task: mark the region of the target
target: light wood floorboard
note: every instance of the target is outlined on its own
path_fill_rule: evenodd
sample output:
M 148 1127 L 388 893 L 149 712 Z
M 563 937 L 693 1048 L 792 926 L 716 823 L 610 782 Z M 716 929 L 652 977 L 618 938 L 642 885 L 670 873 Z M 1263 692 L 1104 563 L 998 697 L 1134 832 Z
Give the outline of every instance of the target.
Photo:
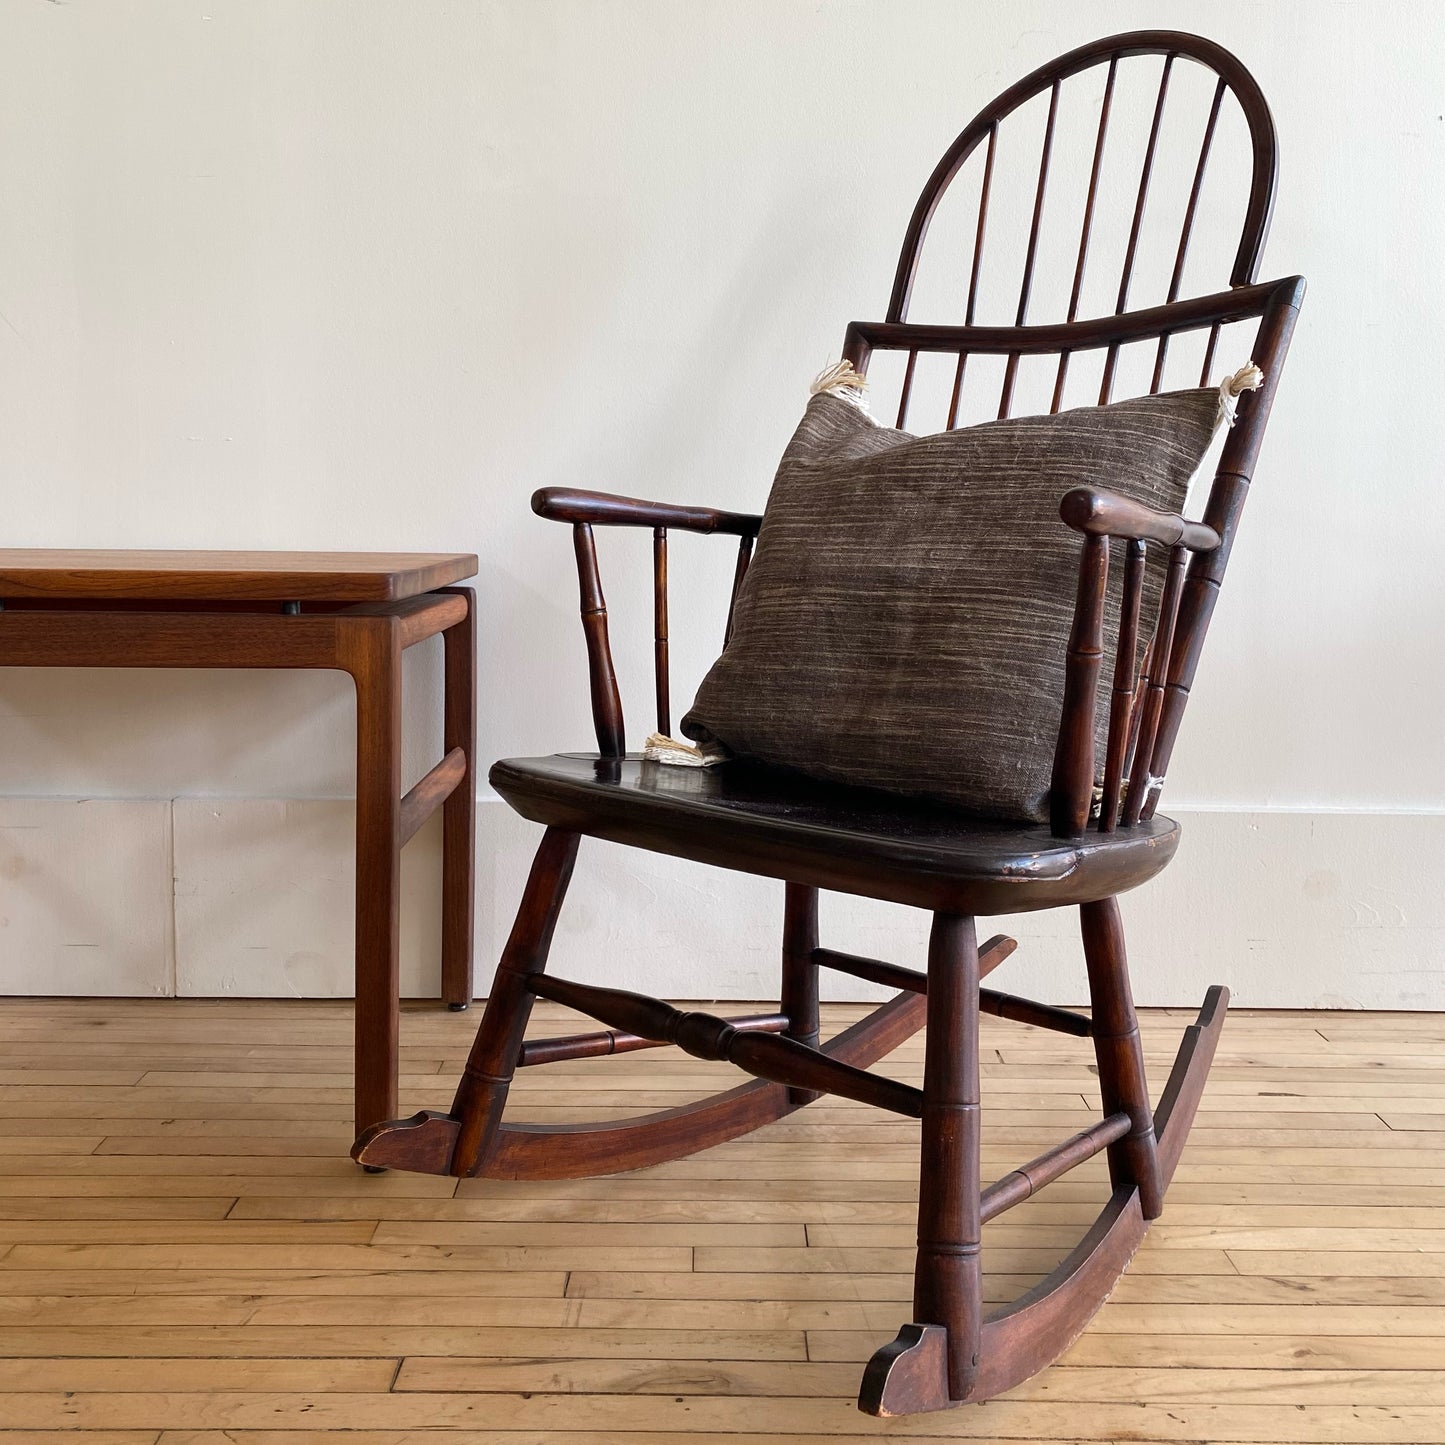
M 863 1361 L 909 1317 L 918 1125 L 831 1098 L 741 1141 L 621 1179 L 536 1183 L 362 1175 L 347 1159 L 351 1012 L 345 1004 L 234 1001 L 0 1000 L 0 1445 L 461 1445 L 705 1445 L 908 1439 L 1239 1445 L 1445 1445 L 1445 1021 L 1434 1015 L 1235 1013 L 1165 1210 L 1110 1302 L 1060 1364 L 990 1405 L 889 1423 L 866 1419 L 852 1406 Z M 985 1172 L 999 1175 L 1096 1115 L 1095 1079 L 1088 1044 L 984 1018 Z M 606 1119 L 676 1104 L 736 1081 L 735 1071 L 664 1050 L 523 1071 L 513 1108 L 537 1120 Z M 999 1303 L 1020 1294 L 1064 1255 L 1098 1210 L 1106 1174 L 1100 1158 L 985 1229 L 986 1294 Z M 403 1109 L 445 1108 L 477 1019 L 415 1004 L 404 1018 Z M 1144 1038 L 1156 1094 L 1189 1013 L 1147 1013 Z M 886 1065 L 897 1078 L 920 1080 L 921 1036 Z M 534 1032 L 569 1032 L 576 1017 L 544 1005 Z M 864 1010 L 830 1006 L 828 1033 Z

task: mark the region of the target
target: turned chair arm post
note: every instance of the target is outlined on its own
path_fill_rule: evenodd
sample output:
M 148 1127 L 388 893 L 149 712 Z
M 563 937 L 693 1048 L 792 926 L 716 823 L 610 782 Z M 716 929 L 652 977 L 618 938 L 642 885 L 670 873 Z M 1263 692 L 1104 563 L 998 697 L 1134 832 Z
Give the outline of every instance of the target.
M 572 525 L 578 570 L 581 616 L 587 648 L 592 711 L 600 755 L 620 759 L 626 751 L 623 709 L 609 639 L 607 615 L 593 530 L 595 525 L 648 528 L 653 534 L 654 637 L 653 645 L 658 732 L 670 731 L 670 701 L 667 590 L 667 531 L 672 528 L 704 534 L 724 534 L 739 537 L 739 555 L 728 613 L 729 633 L 737 596 L 762 520 L 761 516 L 695 506 L 655 502 L 584 490 L 549 486 L 533 493 L 531 507 L 538 516 Z
M 1063 706 L 1051 780 L 1050 797 L 1050 825 L 1054 836 L 1081 836 L 1089 824 L 1095 775 L 1095 705 L 1103 648 L 1104 603 L 1109 561 L 1109 536 L 1087 534 L 1081 558 L 1073 622 L 1067 646 Z
M 1212 553 L 1221 546 L 1221 534 L 1211 526 L 1157 510 L 1119 494 L 1099 489 L 1075 488 L 1060 503 L 1060 518 L 1084 538 L 1075 611 L 1066 659 L 1065 696 L 1050 793 L 1050 824 L 1056 836 L 1078 836 L 1089 826 L 1096 780 L 1095 714 L 1104 639 L 1104 608 L 1111 538 L 1126 542 L 1126 562 L 1100 820 L 1103 831 L 1114 829 L 1132 723 L 1142 722 L 1144 736 L 1137 756 L 1146 763 L 1152 754 L 1160 701 L 1154 681 L 1167 671 L 1185 562 L 1190 553 Z M 1157 657 L 1139 710 L 1135 710 L 1134 677 L 1145 545 L 1152 542 L 1171 549 L 1171 562 L 1154 645 Z M 1141 773 L 1130 781 L 1121 820 L 1125 826 L 1137 822 L 1146 799 Z
M 578 571 L 581 619 L 587 648 L 591 702 L 599 751 L 603 757 L 620 758 L 625 755 L 625 731 L 621 698 L 610 648 L 607 617 L 592 526 L 580 521 L 572 526 Z

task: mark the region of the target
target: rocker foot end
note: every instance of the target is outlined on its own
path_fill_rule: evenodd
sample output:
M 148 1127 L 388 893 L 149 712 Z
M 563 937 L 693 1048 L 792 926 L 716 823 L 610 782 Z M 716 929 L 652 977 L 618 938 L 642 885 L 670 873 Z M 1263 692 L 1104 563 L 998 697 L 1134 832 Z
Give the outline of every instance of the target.
M 450 1173 L 452 1157 L 459 1130 L 459 1123 L 449 1115 L 432 1111 L 423 1111 L 408 1119 L 377 1124 L 368 1129 L 357 1139 L 352 1148 L 352 1157 L 371 1173 L 394 1167 L 413 1172 L 446 1175 Z
M 1186 1029 L 1176 1059 L 1154 1115 L 1161 1180 L 1166 1189 L 1173 1176 L 1186 1139 L 1193 1123 L 1222 1030 L 1230 999 L 1228 988 L 1214 985 L 1208 990 L 1196 1022 Z
M 860 1389 L 858 1408 L 864 1413 L 878 1417 L 900 1416 L 948 1408 L 959 1402 L 950 1397 L 947 1352 L 948 1331 L 944 1326 L 911 1323 L 903 1326 L 895 1340 L 875 1352 L 867 1365 Z
M 371 1175 L 385 1174 L 388 1170 L 386 1166 L 369 1164 L 363 1164 L 361 1167 L 364 1173 Z

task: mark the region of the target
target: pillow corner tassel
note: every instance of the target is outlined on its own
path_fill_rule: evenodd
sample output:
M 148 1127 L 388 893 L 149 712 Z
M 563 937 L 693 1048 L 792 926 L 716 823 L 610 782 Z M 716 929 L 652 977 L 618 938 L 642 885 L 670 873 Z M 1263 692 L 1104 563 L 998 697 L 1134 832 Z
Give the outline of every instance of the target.
M 1218 403 L 1215 425 L 1217 430 L 1220 426 L 1232 427 L 1236 421 L 1237 399 L 1243 392 L 1260 388 L 1264 381 L 1264 372 L 1252 361 L 1223 380 L 1218 389 Z
M 857 371 L 849 360 L 842 359 L 820 372 L 809 386 L 809 396 L 833 395 L 855 407 L 870 419 L 865 392 L 868 384 L 865 376 Z
M 647 737 L 642 754 L 643 760 L 670 766 L 705 768 L 715 766 L 727 760 L 730 756 L 725 748 L 713 743 L 700 747 L 654 732 Z

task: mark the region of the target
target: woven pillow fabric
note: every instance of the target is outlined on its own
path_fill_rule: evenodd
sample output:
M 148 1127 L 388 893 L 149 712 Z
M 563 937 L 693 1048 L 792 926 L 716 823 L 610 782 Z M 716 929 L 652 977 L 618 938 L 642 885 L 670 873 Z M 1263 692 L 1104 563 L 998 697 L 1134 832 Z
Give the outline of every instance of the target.
M 1062 708 L 1065 656 L 1083 539 L 1058 517 L 1061 497 L 1077 485 L 1109 489 L 1156 509 L 1177 512 L 1215 431 L 1220 392 L 1200 388 L 1042 416 L 1014 418 L 922 437 L 876 425 L 851 401 L 829 392 L 813 396 L 776 473 L 753 561 L 738 596 L 731 640 L 704 680 L 681 731 L 696 741 L 819 778 L 927 797 L 991 818 L 1046 822 L 1050 776 Z M 1153 630 L 1161 589 L 1163 549 L 1152 546 L 1143 599 L 1141 637 Z M 1116 552 L 1106 604 L 1106 658 L 1113 657 L 1121 585 Z M 1104 667 L 1097 715 L 1100 759 L 1107 725 L 1108 666 Z

